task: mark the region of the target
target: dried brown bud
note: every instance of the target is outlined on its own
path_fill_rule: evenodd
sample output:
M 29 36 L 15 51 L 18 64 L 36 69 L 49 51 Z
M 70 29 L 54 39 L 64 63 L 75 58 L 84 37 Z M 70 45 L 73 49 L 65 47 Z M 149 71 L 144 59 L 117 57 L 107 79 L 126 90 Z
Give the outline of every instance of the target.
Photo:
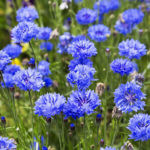
M 28 58 L 24 58 L 22 61 L 22 65 L 24 66 L 28 65 L 29 59 Z
M 20 93 L 19 92 L 15 92 L 14 95 L 15 98 L 18 99 L 20 98 Z
M 104 92 L 106 87 L 104 83 L 97 83 L 96 89 L 96 93 L 100 96 L 102 96 L 102 95 Z
M 90 146 L 91 149 L 95 149 L 95 146 L 93 145 Z
M 59 34 L 58 29 L 57 28 L 53 30 L 51 34 L 50 39 L 56 38 L 55 39 L 59 36 Z
M 134 150 L 134 148 L 132 144 L 128 141 L 126 142 L 125 143 L 121 148 L 121 150 Z
M 53 86 L 54 88 L 58 88 L 58 86 L 59 86 L 57 81 L 55 79 L 53 82 Z
M 112 112 L 112 118 L 120 119 L 118 118 L 122 117 L 122 113 L 115 105 Z

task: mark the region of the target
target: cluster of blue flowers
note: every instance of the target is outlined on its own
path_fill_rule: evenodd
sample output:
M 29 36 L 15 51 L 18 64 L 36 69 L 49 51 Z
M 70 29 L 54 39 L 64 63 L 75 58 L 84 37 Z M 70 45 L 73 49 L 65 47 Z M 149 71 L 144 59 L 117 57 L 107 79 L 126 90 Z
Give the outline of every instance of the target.
M 144 18 L 144 14 L 141 10 L 137 9 L 129 9 L 125 11 L 124 11 L 121 16 L 120 20 L 117 21 L 115 27 L 116 30 L 120 33 L 124 35 L 125 35 L 132 32 L 132 31 L 136 26 L 137 25 L 142 22 L 143 18 Z
M 110 12 L 108 11 L 113 11 L 118 9 L 120 7 L 120 3 L 119 0 L 97 0 L 99 1 L 95 2 L 94 6 L 93 6 L 96 11 L 98 12 L 99 16 L 99 23 L 101 23 L 103 19 L 104 14 Z
M 0 135 L 0 149 L 3 150 L 7 150 L 16 149 L 17 147 L 14 143 L 14 141 L 10 139 L 9 139 L 6 137 L 1 137 Z
M 73 37 L 69 32 L 65 32 L 63 35 L 59 36 L 59 42 L 57 48 L 58 46 L 58 53 L 63 54 L 63 53 L 67 53 L 67 50 L 69 45 L 73 39 Z

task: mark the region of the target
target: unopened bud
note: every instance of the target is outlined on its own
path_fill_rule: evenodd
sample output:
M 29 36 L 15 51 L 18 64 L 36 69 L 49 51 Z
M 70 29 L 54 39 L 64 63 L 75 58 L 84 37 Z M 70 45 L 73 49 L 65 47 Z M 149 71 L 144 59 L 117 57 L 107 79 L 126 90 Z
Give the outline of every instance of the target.
M 100 141 L 100 146 L 103 147 L 104 145 L 104 140 L 102 138 Z
M 91 145 L 90 148 L 93 149 L 96 147 L 93 145 Z
M 49 123 L 51 123 L 51 118 L 46 118 L 46 122 Z
M 4 116 L 2 116 L 1 119 L 2 124 L 6 125 L 4 124 L 6 124 L 6 120 Z
M 65 118 L 63 119 L 65 123 L 68 123 L 68 118 L 67 117 L 63 117 Z
M 123 146 L 122 145 L 121 150 L 134 150 L 134 148 L 132 144 L 128 141 L 126 142 L 125 142 Z
M 100 123 L 102 119 L 102 115 L 101 114 L 97 114 L 96 118 L 96 122 L 99 123 Z
M 73 131 L 75 130 L 75 126 L 72 122 L 72 124 L 70 124 L 70 128 L 72 132 Z

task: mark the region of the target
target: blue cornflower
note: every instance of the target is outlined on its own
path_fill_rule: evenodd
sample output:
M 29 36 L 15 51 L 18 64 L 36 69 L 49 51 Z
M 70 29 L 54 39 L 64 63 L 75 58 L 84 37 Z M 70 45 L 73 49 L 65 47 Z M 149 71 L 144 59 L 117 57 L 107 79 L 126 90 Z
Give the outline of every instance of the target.
M 15 43 L 20 43 L 24 42 L 25 43 L 29 42 L 32 38 L 36 38 L 37 34 L 38 34 L 39 30 L 38 26 L 32 22 L 20 22 L 17 26 L 12 29 L 12 34 L 11 32 L 12 39 L 14 42 Z
M 42 79 L 42 75 L 34 69 L 29 68 L 26 70 L 24 69 L 17 72 L 16 73 L 14 77 L 14 81 L 17 87 L 18 87 L 23 90 L 27 91 L 28 90 L 39 91 L 44 85 L 44 83 Z
M 76 4 L 82 2 L 84 0 L 74 0 L 74 1 Z
M 5 67 L 5 66 L 11 62 L 11 59 L 8 54 L 5 53 L 7 52 L 1 51 L 0 52 L 0 71 L 2 71 Z
M 51 86 L 53 82 L 52 81 L 49 77 L 44 77 L 43 80 L 45 82 L 45 86 L 48 87 L 50 87 Z
M 48 117 L 52 118 L 51 117 L 59 114 L 63 111 L 64 105 L 66 101 L 65 97 L 59 94 L 53 93 L 47 93 L 47 94 L 40 96 L 38 100 L 35 103 L 35 108 L 34 106 L 35 111 L 34 112 L 40 116 Z
M 94 25 L 90 27 L 89 26 L 88 32 L 88 36 L 93 40 L 97 42 L 102 42 L 108 39 L 106 38 L 109 37 L 111 33 L 108 27 L 102 24 L 97 24 L 99 25 Z
M 112 147 L 108 146 L 104 148 L 100 148 L 100 150 L 115 150 L 117 149 Z
M 76 19 L 78 23 L 79 24 L 83 25 L 87 25 L 96 21 L 97 16 L 97 12 L 91 9 L 83 8 L 81 10 L 80 9 L 76 15 Z
M 109 1 L 107 0 L 98 0 L 100 1 L 96 1 L 94 5 L 94 9 L 98 11 L 100 15 L 101 14 L 108 13 L 109 11 Z
M 29 62 L 28 63 L 29 65 L 34 66 L 35 66 L 35 59 L 34 58 L 30 58 Z
M 10 88 L 14 87 L 14 82 L 13 75 L 8 73 L 3 73 L 3 79 L 5 83 L 1 82 L 3 83 L 1 83 L 3 87 L 7 86 L 5 87 Z
M 23 7 L 18 10 L 17 9 L 17 14 L 16 18 L 18 22 L 28 21 L 32 21 L 31 22 L 38 18 L 39 18 L 38 13 L 34 7 L 28 6 L 30 7 Z
M 18 71 L 20 71 L 20 66 L 14 65 L 7 65 L 4 70 L 4 73 L 8 73 L 12 75 L 16 75 L 14 74 Z
M 122 59 L 117 58 L 119 59 L 115 59 L 110 65 L 111 69 L 115 72 L 113 73 L 118 73 L 122 76 L 125 75 L 129 75 L 131 73 L 135 70 L 135 63 L 131 62 L 130 60 L 124 59 L 120 58 Z
M 67 52 L 67 49 L 73 38 L 73 37 L 69 32 L 65 32 L 64 34 L 59 37 L 59 41 L 60 41 L 58 45 L 59 50 L 57 51 L 60 53 Z
M 115 29 L 119 32 L 125 35 L 132 32 L 132 31 L 136 26 L 138 24 L 141 22 L 142 22 L 144 15 L 144 14 L 141 10 L 137 9 L 129 9 L 125 11 L 124 11 L 121 16 L 121 19 L 116 22 Z
M 120 7 L 120 3 L 119 0 L 109 0 L 110 6 L 109 4 L 109 9 L 112 11 L 116 10 Z
M 86 66 L 92 67 L 93 66 L 93 62 L 89 59 L 85 58 L 76 58 L 72 60 L 71 59 L 69 66 L 69 70 L 72 71 L 74 70 L 76 66 L 80 64 L 81 65 L 88 65 Z
M 51 28 L 47 27 L 40 27 L 39 30 L 39 34 L 38 32 L 37 38 L 41 40 L 49 40 L 52 30 Z
M 38 67 L 38 71 L 44 76 L 49 76 L 47 75 L 51 74 L 50 69 L 49 70 L 50 63 L 44 60 L 43 60 L 39 62 Z
M 14 143 L 14 140 L 10 139 L 9 139 L 6 137 L 1 137 L 0 135 L 0 149 L 3 150 L 10 150 L 18 148 L 17 147 Z
M 126 41 L 122 41 L 119 45 L 118 47 L 119 49 L 119 54 L 122 56 L 124 56 L 130 59 L 140 59 L 140 57 L 146 55 L 147 50 L 145 45 L 140 43 L 138 40 L 130 39 L 132 40 L 127 39 Z
M 40 49 L 43 50 L 51 51 L 53 48 L 53 44 L 52 43 L 47 41 L 48 42 L 42 42 L 40 46 Z
M 133 28 L 130 24 L 123 22 L 122 22 L 119 20 L 118 20 L 115 25 L 115 27 L 116 31 L 117 31 L 122 34 L 125 35 L 132 32 Z
M 131 82 L 127 82 L 126 84 L 122 84 L 115 90 L 114 95 L 114 101 L 116 105 L 117 108 L 123 112 L 125 112 L 125 113 L 134 111 L 137 112 L 138 110 L 142 110 L 144 109 L 143 107 L 145 106 L 145 102 L 140 100 L 145 99 L 145 94 L 142 93 L 141 88 L 140 86 L 136 84 Z
M 4 51 L 13 59 L 17 57 L 21 54 L 22 48 L 22 47 L 18 45 L 8 44 L 4 49 L 3 47 L 3 51 Z
M 97 54 L 97 51 L 95 47 L 93 42 L 90 41 L 83 36 L 77 36 L 72 42 L 68 48 L 68 50 L 67 50 L 70 55 L 71 53 L 73 57 L 84 58 L 93 56 Z
M 125 11 L 122 13 L 122 16 L 123 22 L 130 24 L 134 27 L 136 25 L 143 21 L 144 15 L 144 14 L 141 10 L 137 9 L 129 9 Z
M 146 141 L 150 139 L 150 115 L 146 114 L 138 113 L 140 114 L 136 114 L 131 118 L 130 119 L 129 124 L 127 128 L 131 131 L 131 134 L 129 135 L 130 139 L 134 139 L 136 141 Z
M 61 53 L 66 53 L 69 45 L 71 42 L 73 38 L 73 37 L 69 32 L 65 32 L 63 35 L 59 36 L 59 43 L 57 47 L 59 48 L 58 53 L 63 54 Z
M 75 119 L 78 118 L 82 117 L 86 114 L 89 115 L 93 113 L 94 113 L 94 111 L 97 107 L 101 105 L 101 100 L 99 100 L 99 96 L 93 91 L 89 90 L 87 91 L 73 91 L 69 98 L 68 99 L 68 100 L 64 108 L 64 114 L 68 117 L 70 116 Z
M 72 86 L 77 85 L 78 89 L 80 89 L 80 90 L 88 88 L 91 84 L 91 80 L 92 81 L 96 80 L 94 79 L 94 75 L 96 71 L 93 67 L 90 67 L 86 65 L 77 65 L 76 68 L 67 75 L 67 79 L 68 81 L 71 85 Z

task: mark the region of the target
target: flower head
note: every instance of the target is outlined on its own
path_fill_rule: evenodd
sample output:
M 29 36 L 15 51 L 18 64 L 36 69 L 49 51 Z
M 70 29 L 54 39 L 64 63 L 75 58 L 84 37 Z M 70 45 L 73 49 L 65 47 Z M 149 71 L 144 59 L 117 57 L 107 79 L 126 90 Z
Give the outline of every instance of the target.
M 85 8 L 84 8 L 80 10 L 79 10 L 77 14 L 76 15 L 76 19 L 79 24 L 83 25 L 87 25 L 96 21 L 97 16 L 97 12 L 93 10 Z
M 93 56 L 97 54 L 97 51 L 94 45 L 94 43 L 93 43 L 87 39 L 83 36 L 79 36 L 75 38 L 72 42 L 68 48 L 68 52 L 70 55 L 71 53 L 73 57 L 84 58 Z
M 48 87 L 50 87 L 52 85 L 53 81 L 48 77 L 44 77 L 43 80 L 45 82 L 45 86 Z
M 146 114 L 144 114 L 140 113 L 135 115 L 130 119 L 129 124 L 127 128 L 131 131 L 131 134 L 129 135 L 130 139 L 134 139 L 136 141 L 146 141 L 150 139 L 150 115 Z
M 119 20 L 118 20 L 115 25 L 115 27 L 116 31 L 117 31 L 122 34 L 125 35 L 132 32 L 133 29 L 131 25 L 127 23 L 124 23 Z
M 126 84 L 122 84 L 115 90 L 114 95 L 114 101 L 118 109 L 125 113 L 134 111 L 137 112 L 138 110 L 142 110 L 144 109 L 143 107 L 145 106 L 145 102 L 141 100 L 145 98 L 145 94 L 143 92 L 142 94 L 141 88 L 140 86 L 136 84 L 131 82 L 127 82 Z
M 53 44 L 50 42 L 42 42 L 40 46 L 40 49 L 43 50 L 51 51 L 53 48 Z
M 115 59 L 110 65 L 111 69 L 116 73 L 119 73 L 122 77 L 124 75 L 128 75 L 134 71 L 135 69 L 135 63 L 131 62 L 130 60 L 124 59 L 120 58 L 122 59 L 117 58 L 119 59 Z
M 48 117 L 52 118 L 51 117 L 59 114 L 63 111 L 64 105 L 66 101 L 65 97 L 60 95 L 61 94 L 51 93 L 47 93 L 47 94 L 40 96 L 38 100 L 35 103 L 35 108 L 34 106 L 35 112 L 35 114 L 38 114 L 40 116 Z
M 6 137 L 1 137 L 0 135 L 0 149 L 3 150 L 8 150 L 15 149 L 18 147 L 14 144 L 14 140 L 9 139 Z
M 136 25 L 143 21 L 144 14 L 141 10 L 137 9 L 129 9 L 127 10 L 122 13 L 122 17 L 123 21 L 129 24 L 132 24 L 132 26 Z
M 63 54 L 61 53 L 66 53 L 69 45 L 71 42 L 73 38 L 73 37 L 69 32 L 65 32 L 64 34 L 59 37 L 59 43 L 57 47 L 59 48 L 58 53 Z
M 102 24 L 97 24 L 99 25 L 94 25 L 90 27 L 89 26 L 88 32 L 88 36 L 93 40 L 97 42 L 101 42 L 106 41 L 107 37 L 110 36 L 111 33 L 108 27 Z
M 92 67 L 93 65 L 92 61 L 90 59 L 84 58 L 76 58 L 72 60 L 71 59 L 69 66 L 69 70 L 72 71 L 76 68 L 77 65 L 88 65 L 86 66 Z
M 14 87 L 14 82 L 13 75 L 8 73 L 3 73 L 3 79 L 5 83 L 1 82 L 3 83 L 1 83 L 3 87 L 7 86 L 5 87 L 10 88 Z
M 140 59 L 140 57 L 146 55 L 147 50 L 145 45 L 140 43 L 138 40 L 130 39 L 132 40 L 127 39 L 126 41 L 122 41 L 119 45 L 118 47 L 119 49 L 119 54 L 122 56 L 124 56 L 130 59 Z
M 28 21 L 32 21 L 31 22 L 38 18 L 39 18 L 38 14 L 35 8 L 31 6 L 27 7 L 23 7 L 18 10 L 17 9 L 17 14 L 16 18 L 18 22 Z
M 17 72 L 16 73 L 14 77 L 14 81 L 17 87 L 18 87 L 23 90 L 27 91 L 28 90 L 39 91 L 44 85 L 44 83 L 42 79 L 42 75 L 34 69 L 28 68 L 27 70 L 23 69 L 25 70 L 21 70 Z
M 64 110 L 64 114 L 68 117 L 70 116 L 74 118 L 74 119 L 82 117 L 86 114 L 88 115 L 94 113 L 94 111 L 100 104 L 101 106 L 101 100 L 100 102 L 98 95 L 93 91 L 89 90 L 87 91 L 73 91 L 69 98 L 68 99 L 68 100 L 65 106 Z
M 74 0 L 74 1 L 76 4 L 82 2 L 84 0 Z
M 38 34 L 39 30 L 38 26 L 32 22 L 20 22 L 17 26 L 12 29 L 12 34 L 11 32 L 12 39 L 14 42 L 15 43 L 23 43 L 21 42 L 25 43 L 29 42 L 32 38 L 36 38 L 37 34 Z
M 2 71 L 5 67 L 7 64 L 11 62 L 11 59 L 8 54 L 5 53 L 7 52 L 1 51 L 0 52 L 0 71 Z
M 72 86 L 77 85 L 78 89 L 80 89 L 80 90 L 88 88 L 91 84 L 91 81 L 95 80 L 94 79 L 94 77 L 93 77 L 96 71 L 95 70 L 93 67 L 90 67 L 86 65 L 77 65 L 76 68 L 67 75 L 67 79 L 68 81 Z
M 44 60 L 42 60 L 41 62 L 40 60 L 38 67 L 38 71 L 44 76 L 49 76 L 47 75 L 51 74 L 50 69 L 49 70 L 50 63 Z
M 49 40 L 52 30 L 51 28 L 47 27 L 41 27 L 40 29 L 39 27 L 39 32 L 37 36 L 39 38 L 37 39 L 44 40 Z
M 4 51 L 13 59 L 17 57 L 21 54 L 22 47 L 18 45 L 9 44 L 2 50 Z
M 108 146 L 104 148 L 100 148 L 100 150 L 115 150 L 117 149 L 112 147 Z

